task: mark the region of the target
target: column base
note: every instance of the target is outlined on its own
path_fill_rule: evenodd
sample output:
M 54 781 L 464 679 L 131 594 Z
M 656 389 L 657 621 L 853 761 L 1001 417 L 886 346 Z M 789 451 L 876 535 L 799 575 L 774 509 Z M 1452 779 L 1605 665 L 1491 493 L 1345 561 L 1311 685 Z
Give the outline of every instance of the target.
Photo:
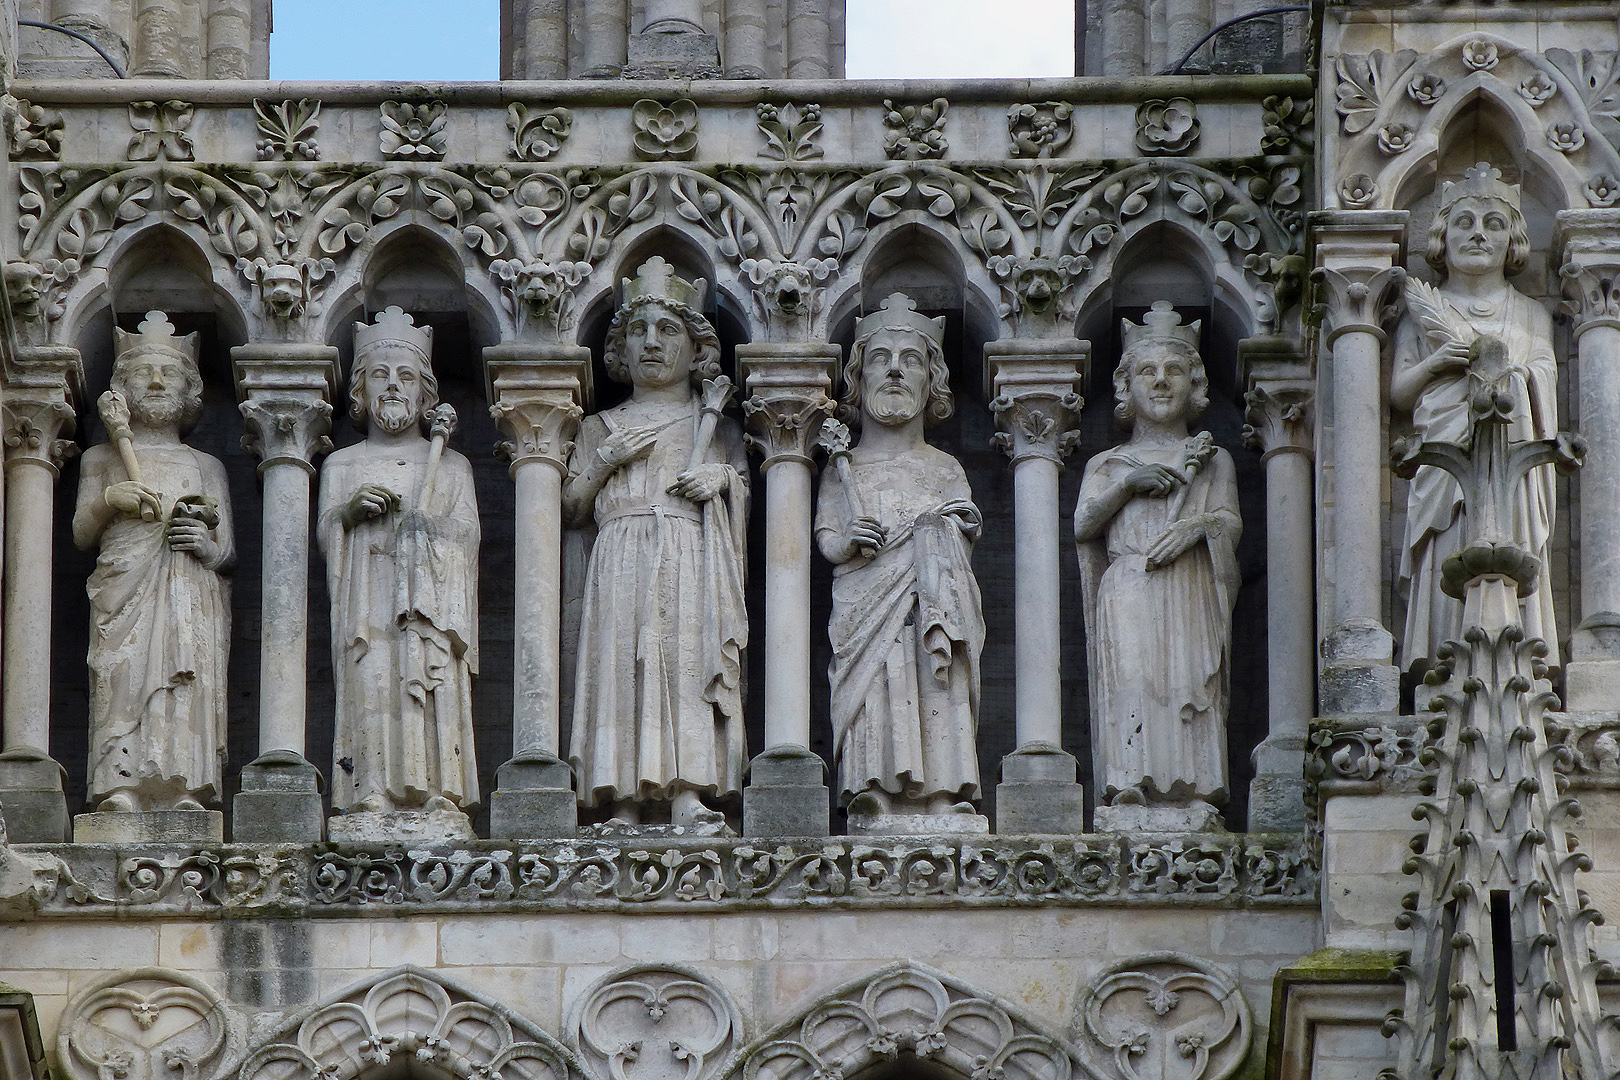
M 1356 619 L 1331 632 L 1322 643 L 1323 666 L 1320 673 L 1318 690 L 1321 716 L 1399 712 L 1400 673 L 1392 662 L 1394 638 L 1380 623 L 1370 619 Z
M 221 811 L 201 810 L 164 810 L 162 811 L 98 812 L 76 815 L 73 819 L 73 841 L 78 844 L 124 845 L 129 844 L 219 844 L 224 840 L 224 815 Z
M 722 74 L 717 37 L 703 33 L 639 33 L 630 35 L 628 42 L 628 62 L 623 70 L 623 77 L 631 79 L 702 78 L 719 78 Z
M 996 830 L 998 834 L 1082 834 L 1085 830 L 1083 785 L 1077 782 L 1077 760 L 1052 743 L 1029 743 L 1004 757 L 1001 764 L 1001 780 L 996 789 Z
M 1252 832 L 1299 832 L 1306 828 L 1304 761 L 1307 743 L 1302 737 L 1267 738 L 1254 750 L 1253 758 L 1257 771 L 1250 785 L 1248 808 L 1248 829 Z
M 1568 711 L 1620 712 L 1620 613 L 1600 612 L 1584 620 L 1572 634 L 1564 670 L 1564 706 Z
M 529 839 L 574 838 L 578 825 L 578 810 L 569 765 L 553 755 L 542 751 L 524 751 L 500 766 L 497 771 L 497 787 L 490 797 L 490 834 L 492 839 Z
M 320 772 L 300 755 L 291 750 L 277 750 L 263 755 L 244 767 L 241 774 L 241 789 L 233 801 L 233 838 L 235 843 L 319 843 L 323 838 L 324 819 L 321 794 L 324 784 Z
M 0 819 L 4 825 L 4 837 L 10 844 L 63 843 L 69 838 L 69 820 L 65 796 L 66 771 L 44 751 L 30 747 L 15 747 L 0 754 Z
M 751 760 L 749 782 L 744 792 L 743 833 L 749 837 L 824 837 L 830 834 L 829 790 L 825 782 L 826 764 L 821 758 L 804 747 L 784 745 L 768 749 Z

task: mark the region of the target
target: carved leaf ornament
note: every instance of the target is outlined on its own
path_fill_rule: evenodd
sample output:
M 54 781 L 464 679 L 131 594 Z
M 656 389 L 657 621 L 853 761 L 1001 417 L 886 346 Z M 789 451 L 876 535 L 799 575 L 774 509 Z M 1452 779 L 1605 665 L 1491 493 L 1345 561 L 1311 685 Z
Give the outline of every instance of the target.
M 723 990 L 694 973 L 675 968 L 639 967 L 608 977 L 587 994 L 577 1012 L 573 1036 L 580 1054 L 595 1076 L 620 1080 L 710 1080 L 724 1066 L 741 1034 L 741 1015 Z
M 189 1080 L 209 1076 L 226 1047 L 227 1034 L 226 1014 L 216 994 L 203 983 L 178 973 L 151 968 L 119 972 L 100 980 L 71 1004 L 61 1023 L 59 1054 L 64 1071 L 73 1080 Z
M 1079 1008 L 1078 1035 L 1107 1054 L 1097 1063 L 1118 1080 L 1225 1080 L 1246 1060 L 1251 1034 L 1250 1012 L 1234 978 L 1195 958 L 1174 953 L 1154 953 L 1126 960 L 1110 969 L 1093 986 L 1083 991 Z

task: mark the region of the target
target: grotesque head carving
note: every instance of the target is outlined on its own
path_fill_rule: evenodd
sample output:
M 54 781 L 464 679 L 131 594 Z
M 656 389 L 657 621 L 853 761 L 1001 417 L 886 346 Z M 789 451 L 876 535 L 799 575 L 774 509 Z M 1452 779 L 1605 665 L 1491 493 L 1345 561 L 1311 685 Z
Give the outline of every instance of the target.
M 4 270 L 4 285 L 14 317 L 31 322 L 37 320 L 44 314 L 43 293 L 44 276 L 40 267 L 30 262 L 14 261 L 6 263 Z

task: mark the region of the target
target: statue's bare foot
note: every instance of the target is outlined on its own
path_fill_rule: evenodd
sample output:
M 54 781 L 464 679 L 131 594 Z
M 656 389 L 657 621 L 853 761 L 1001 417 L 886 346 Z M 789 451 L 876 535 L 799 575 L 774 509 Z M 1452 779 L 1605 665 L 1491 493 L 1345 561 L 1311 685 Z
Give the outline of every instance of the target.
M 610 818 L 628 825 L 636 825 L 640 823 L 641 817 L 641 811 L 638 803 L 630 799 L 613 801 Z
M 852 815 L 873 816 L 892 813 L 892 806 L 887 793 L 875 788 L 869 788 L 853 797 L 847 807 L 847 812 Z
M 116 792 L 102 800 L 97 807 L 97 812 L 133 812 L 136 808 L 133 798 L 126 792 Z
M 428 813 L 443 811 L 458 811 L 459 807 L 452 801 L 443 795 L 435 795 L 428 798 L 425 803 L 423 809 Z
M 1111 801 L 1111 805 L 1146 805 L 1148 801 L 1145 793 L 1140 786 L 1133 785 L 1117 792 Z
M 386 797 L 380 793 L 372 793 L 350 808 L 349 813 L 376 813 L 385 812 L 391 808 Z
M 197 800 L 189 796 L 178 799 L 174 805 L 173 809 L 180 811 L 190 811 L 197 812 L 204 811 L 207 809 Z
M 687 826 L 696 823 L 698 817 L 705 809 L 698 792 L 691 790 L 676 791 L 671 803 L 671 824 Z

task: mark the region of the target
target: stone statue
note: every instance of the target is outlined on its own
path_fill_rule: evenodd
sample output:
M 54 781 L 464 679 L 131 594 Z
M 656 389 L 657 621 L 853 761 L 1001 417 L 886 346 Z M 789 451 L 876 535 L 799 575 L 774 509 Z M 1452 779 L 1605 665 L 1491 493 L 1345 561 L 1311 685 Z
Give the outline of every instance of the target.
M 564 516 L 572 526 L 594 522 L 597 529 L 584 584 L 570 754 L 582 806 L 610 805 L 612 815 L 630 823 L 649 822 L 668 805 L 671 823 L 715 825 L 721 816 L 702 802 L 738 794 L 746 760 L 740 677 L 747 625 L 743 587 L 748 496 L 747 464 L 740 425 L 720 413 L 719 340 L 698 309 L 703 283 L 687 283 L 655 256 L 623 283 L 623 300 L 609 327 L 604 356 L 609 375 L 632 386 L 629 400 L 583 420 L 564 488 Z M 705 382 L 702 399 L 693 384 Z
M 115 359 L 110 388 L 98 402 L 110 439 L 85 453 L 73 524 L 74 541 L 85 550 L 99 544 L 99 555 L 88 585 L 91 610 L 89 796 L 98 811 L 205 810 L 217 804 L 226 749 L 226 674 L 230 640 L 229 574 L 235 557 L 227 483 L 222 462 L 181 442 L 202 414 L 202 383 L 197 363 L 197 334 L 177 337 L 165 314 L 150 311 L 135 334 L 115 330 Z
M 431 328 L 418 328 L 401 308 L 389 307 L 371 324 L 355 324 L 354 362 L 349 391 L 351 420 L 366 433 L 365 441 L 333 452 L 321 470 L 318 541 L 327 561 L 336 703 L 332 806 L 351 812 L 453 811 L 479 800 L 471 706 L 472 677 L 477 673 L 477 563 L 480 529 L 471 468 L 466 458 L 444 445 L 454 425 L 454 410 L 438 404 L 438 386 L 431 367 Z
M 1508 438 L 1516 442 L 1553 438 L 1557 430 L 1557 369 L 1552 343 L 1552 320 L 1544 308 L 1508 283 L 1505 276 L 1524 268 L 1531 249 L 1516 187 L 1502 183 L 1500 172 L 1482 161 L 1442 188 L 1441 205 L 1428 234 L 1426 259 L 1444 278 L 1438 289 L 1409 278 L 1406 291 L 1407 311 L 1396 333 L 1389 399 L 1397 409 L 1411 411 L 1415 435 L 1426 441 L 1465 443 L 1470 438 L 1469 371 L 1471 362 L 1487 350 L 1503 350 L 1512 373 L 1513 415 Z M 1443 642 L 1462 638 L 1462 602 L 1441 591 L 1441 566 L 1464 542 L 1462 493 L 1453 479 L 1439 468 L 1423 465 L 1410 482 L 1399 575 L 1408 596 L 1402 662 L 1409 670 L 1427 668 Z M 1513 528 L 1517 541 L 1546 565 L 1555 507 L 1554 469 L 1543 465 L 1529 471 L 1514 502 Z M 1541 573 L 1535 593 L 1521 600 L 1525 634 L 1546 641 L 1549 667 L 1559 663 L 1550 573 Z
M 954 406 L 941 344 L 945 321 L 920 315 L 909 297 L 894 293 L 877 312 L 857 322 L 855 342 L 843 370 L 845 409 L 860 422 L 860 442 L 848 449 L 847 434 L 832 430 L 831 467 L 822 474 L 815 533 L 820 552 L 834 565 L 830 709 L 841 795 L 852 815 L 971 813 L 979 788 L 976 741 L 980 654 L 985 634 L 980 595 L 969 559 L 982 524 L 963 469 L 954 457 L 924 441 L 924 426 L 950 417 Z
M 1081 564 L 1098 802 L 1185 810 L 1185 828 L 1218 827 L 1214 805 L 1224 801 L 1227 787 L 1227 748 L 1225 739 L 1232 613 L 1240 579 L 1235 554 L 1241 527 L 1233 461 L 1207 431 L 1189 436 L 1188 425 L 1208 407 L 1207 378 L 1198 350 L 1199 322 L 1184 326 L 1168 301 L 1157 301 L 1140 325 L 1122 323 L 1123 354 L 1114 375 L 1117 421 L 1132 431 L 1128 442 L 1090 458 L 1084 471 L 1074 524 Z M 1116 820 L 1099 807 L 1099 821 Z

